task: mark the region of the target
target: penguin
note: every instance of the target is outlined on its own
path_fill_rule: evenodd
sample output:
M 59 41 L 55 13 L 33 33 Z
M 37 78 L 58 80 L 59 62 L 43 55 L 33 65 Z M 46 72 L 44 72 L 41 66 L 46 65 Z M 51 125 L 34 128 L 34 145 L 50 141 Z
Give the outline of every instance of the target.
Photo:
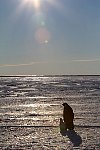
M 65 129 L 73 130 L 74 129 L 74 125 L 73 121 L 74 117 L 73 109 L 66 103 L 61 104 L 64 106 L 63 114 L 63 118 L 65 123 Z
M 65 127 L 65 123 L 61 117 L 60 120 L 60 131 L 62 132 L 66 130 Z

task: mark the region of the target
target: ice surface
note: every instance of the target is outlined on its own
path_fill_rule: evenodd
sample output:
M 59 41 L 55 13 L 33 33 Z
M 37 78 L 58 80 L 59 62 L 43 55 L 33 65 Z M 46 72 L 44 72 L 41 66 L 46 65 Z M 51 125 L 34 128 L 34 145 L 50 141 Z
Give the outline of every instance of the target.
M 30 149 L 55 150 L 77 149 L 90 150 L 100 150 L 100 76 L 21 76 L 17 77 L 0 77 L 0 149 L 9 149 L 13 150 L 18 149 L 26 150 Z M 69 131 L 62 133 L 60 129 L 60 118 L 62 118 L 62 114 L 63 110 L 62 103 L 66 102 L 71 105 L 75 114 L 75 118 L 74 122 L 75 126 L 75 131 Z

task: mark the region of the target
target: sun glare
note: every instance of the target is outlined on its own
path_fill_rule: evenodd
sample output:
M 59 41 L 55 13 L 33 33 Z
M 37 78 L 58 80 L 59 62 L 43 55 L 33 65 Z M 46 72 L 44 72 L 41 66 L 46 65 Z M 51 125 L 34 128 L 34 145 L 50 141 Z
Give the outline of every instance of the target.
M 32 6 L 33 5 L 37 10 L 40 6 L 40 0 L 23 0 L 23 5 L 31 5 Z
M 39 8 L 40 6 L 40 0 L 31 0 L 33 3 L 35 7 L 35 8 Z
M 52 6 L 53 6 L 58 9 L 60 8 L 60 3 L 58 3 L 58 0 L 19 0 L 19 6 L 16 11 L 16 13 L 17 15 L 21 13 L 22 12 L 24 8 L 33 9 L 34 14 L 33 16 L 35 21 L 38 22 L 39 26 L 38 24 L 36 31 L 34 33 L 35 41 L 36 39 L 37 43 L 42 44 L 48 44 L 51 38 L 52 38 L 52 34 L 51 33 L 46 25 L 46 19 L 44 19 L 47 14 L 47 9 L 49 5 Z M 43 7 L 43 5 L 46 6 L 47 4 L 47 7 Z M 46 9 L 46 14 L 43 13 L 45 13 L 44 9 L 45 11 Z
M 61 5 L 60 4 L 57 0 L 20 0 L 21 2 L 21 6 L 20 4 L 21 7 L 19 8 L 23 8 L 27 6 L 31 6 L 38 10 L 39 9 L 40 9 L 42 4 L 44 3 L 48 4 L 47 3 L 53 6 L 58 9 L 60 9 Z

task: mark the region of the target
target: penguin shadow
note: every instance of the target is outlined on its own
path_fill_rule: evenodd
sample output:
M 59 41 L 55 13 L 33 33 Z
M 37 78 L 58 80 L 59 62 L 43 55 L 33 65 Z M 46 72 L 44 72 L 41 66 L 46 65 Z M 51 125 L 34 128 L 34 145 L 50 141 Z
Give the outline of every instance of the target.
M 62 136 L 67 136 L 65 137 L 70 138 L 68 139 L 72 142 L 73 146 L 77 147 L 81 145 L 79 144 L 82 144 L 82 139 L 78 133 L 76 132 L 74 131 L 76 130 L 66 130 L 65 128 L 65 124 L 63 120 L 62 119 L 61 117 L 60 120 L 60 125 L 59 123 L 60 128 L 60 132 Z

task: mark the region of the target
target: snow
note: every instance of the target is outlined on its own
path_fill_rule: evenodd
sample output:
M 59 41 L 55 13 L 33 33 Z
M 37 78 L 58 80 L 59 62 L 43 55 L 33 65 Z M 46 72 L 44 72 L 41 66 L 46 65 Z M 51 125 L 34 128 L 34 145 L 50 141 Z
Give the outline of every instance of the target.
M 28 77 L 1 77 L 0 80 L 0 140 L 0 149 L 3 150 L 63 150 L 99 150 L 100 148 L 100 91 L 99 87 L 100 81 L 100 77 L 98 76 L 50 76 L 46 76 L 40 77 L 34 76 Z M 75 114 L 75 118 L 74 121 L 75 127 L 74 131 L 67 131 L 63 130 L 63 125 L 60 121 L 60 118 L 62 118 L 63 109 L 62 102 L 66 102 L 72 107 Z

